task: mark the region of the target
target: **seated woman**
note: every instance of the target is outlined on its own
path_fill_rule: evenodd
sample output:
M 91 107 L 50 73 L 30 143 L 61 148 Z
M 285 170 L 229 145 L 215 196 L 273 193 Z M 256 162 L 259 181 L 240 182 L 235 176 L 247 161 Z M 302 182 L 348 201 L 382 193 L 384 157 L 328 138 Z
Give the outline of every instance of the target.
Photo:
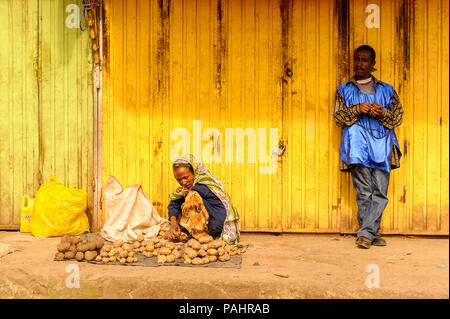
M 204 164 L 192 155 L 184 155 L 176 158 L 173 164 L 174 175 L 181 186 L 168 196 L 172 200 L 168 206 L 168 212 L 170 223 L 170 229 L 167 233 L 167 237 L 173 239 L 181 233 L 180 226 L 186 229 L 194 238 L 198 239 L 207 234 L 215 238 L 219 237 L 228 244 L 235 244 L 239 241 L 240 229 L 239 213 L 232 202 L 230 197 L 225 191 L 221 182 L 209 172 Z

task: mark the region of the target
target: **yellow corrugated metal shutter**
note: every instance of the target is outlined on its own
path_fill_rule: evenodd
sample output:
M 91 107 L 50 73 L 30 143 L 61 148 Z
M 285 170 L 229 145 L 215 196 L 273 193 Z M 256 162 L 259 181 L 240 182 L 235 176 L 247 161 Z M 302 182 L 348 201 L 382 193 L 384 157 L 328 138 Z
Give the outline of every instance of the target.
M 393 85 L 401 97 L 405 110 L 405 121 L 397 131 L 403 154 L 401 169 L 393 171 L 389 191 L 390 202 L 383 218 L 381 231 L 385 233 L 448 234 L 448 87 L 448 13 L 448 4 L 436 0 L 420 3 L 405 1 L 362 2 L 358 1 L 180 1 L 110 1 L 105 1 L 106 31 L 103 107 L 103 180 L 114 174 L 125 186 L 141 183 L 161 215 L 167 216 L 168 195 L 177 185 L 171 170 L 171 150 L 181 148 L 184 136 L 187 150 L 199 155 L 214 175 L 221 179 L 241 214 L 242 230 L 249 231 L 323 232 L 354 232 L 357 228 L 355 195 L 349 174 L 339 172 L 338 155 L 340 133 L 331 116 L 335 88 L 351 76 L 352 50 L 365 42 L 376 48 L 378 70 L 373 75 Z M 276 167 L 271 174 L 264 174 L 268 158 L 279 142 L 286 145 L 286 152 L 276 159 Z M 231 133 L 247 135 L 244 143 L 229 144 Z M 207 160 L 213 148 L 217 151 L 214 163 Z M 269 137 L 272 128 L 276 129 L 272 143 Z M 379 29 L 375 16 L 379 12 Z
M 88 213 L 91 225 L 96 223 L 92 214 L 93 194 L 93 143 L 92 60 L 91 46 L 88 32 L 82 33 L 74 21 L 78 20 L 82 1 L 53 1 L 49 0 L 21 1 L 0 1 L 0 30 L 2 42 L 0 44 L 0 59 L 1 71 L 0 90 L 0 109 L 2 121 L 0 127 L 0 165 L 5 169 L 0 177 L 0 228 L 17 229 L 20 224 L 20 205 L 21 197 L 26 194 L 32 195 L 36 193 L 41 183 L 47 181 L 52 173 L 67 186 L 85 189 L 88 193 Z

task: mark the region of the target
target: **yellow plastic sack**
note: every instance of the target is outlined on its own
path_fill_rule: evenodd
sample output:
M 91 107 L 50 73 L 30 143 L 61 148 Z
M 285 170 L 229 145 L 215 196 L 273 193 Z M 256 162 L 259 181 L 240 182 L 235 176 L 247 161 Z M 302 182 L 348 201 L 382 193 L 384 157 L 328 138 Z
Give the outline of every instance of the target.
M 80 189 L 66 187 L 57 180 L 55 176 L 51 176 L 49 182 L 42 185 L 35 196 L 34 209 L 33 216 L 31 220 L 31 232 L 33 236 L 42 236 L 44 237 L 70 235 L 79 235 L 89 230 L 89 222 L 85 211 L 87 207 L 87 191 Z

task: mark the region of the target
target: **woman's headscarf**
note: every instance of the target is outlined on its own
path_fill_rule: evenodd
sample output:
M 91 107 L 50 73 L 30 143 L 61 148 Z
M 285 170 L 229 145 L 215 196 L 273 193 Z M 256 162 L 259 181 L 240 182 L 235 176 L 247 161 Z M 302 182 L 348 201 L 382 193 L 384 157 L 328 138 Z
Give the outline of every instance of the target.
M 220 199 L 226 209 L 227 215 L 225 220 L 221 237 L 222 240 L 229 244 L 234 244 L 238 242 L 240 234 L 240 225 L 239 214 L 230 197 L 226 192 L 221 182 L 207 170 L 206 166 L 199 160 L 191 154 L 176 157 L 173 163 L 173 170 L 179 167 L 192 167 L 194 175 L 194 185 L 198 183 L 205 185 Z M 181 186 L 168 196 L 172 200 L 176 200 L 186 196 L 189 191 L 186 187 Z

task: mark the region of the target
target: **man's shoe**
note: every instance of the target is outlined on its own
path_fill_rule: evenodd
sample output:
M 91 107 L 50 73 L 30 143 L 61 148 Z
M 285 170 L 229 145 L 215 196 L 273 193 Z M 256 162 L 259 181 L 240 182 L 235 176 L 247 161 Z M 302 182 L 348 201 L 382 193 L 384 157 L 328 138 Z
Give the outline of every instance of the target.
M 371 240 L 363 236 L 362 236 L 358 238 L 357 237 L 356 244 L 359 248 L 368 249 L 369 249 L 372 244 Z
M 372 245 L 375 246 L 386 246 L 386 242 L 383 238 L 379 237 L 375 238 L 372 242 Z

